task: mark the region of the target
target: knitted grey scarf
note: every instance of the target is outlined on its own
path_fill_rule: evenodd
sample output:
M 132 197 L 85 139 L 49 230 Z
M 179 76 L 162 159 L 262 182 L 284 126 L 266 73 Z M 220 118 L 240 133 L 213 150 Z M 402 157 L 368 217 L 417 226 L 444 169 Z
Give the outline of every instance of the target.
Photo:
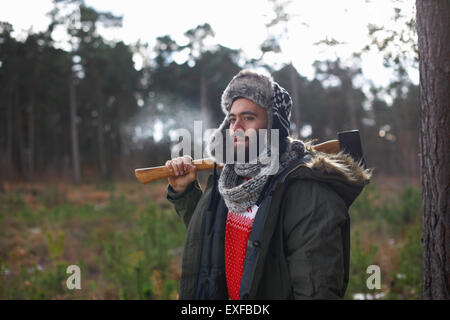
M 242 163 L 226 164 L 221 173 L 218 184 L 219 191 L 223 198 L 229 211 L 238 213 L 245 211 L 248 207 L 253 206 L 257 201 L 264 186 L 272 171 L 275 159 L 273 156 L 270 163 L 266 152 L 260 156 L 256 164 Z M 299 140 L 295 140 L 288 138 L 286 145 L 286 150 L 283 154 L 279 156 L 279 172 L 289 165 L 293 160 L 301 158 L 305 153 L 305 147 L 303 142 Z M 240 177 L 246 177 L 252 179 L 239 184 Z

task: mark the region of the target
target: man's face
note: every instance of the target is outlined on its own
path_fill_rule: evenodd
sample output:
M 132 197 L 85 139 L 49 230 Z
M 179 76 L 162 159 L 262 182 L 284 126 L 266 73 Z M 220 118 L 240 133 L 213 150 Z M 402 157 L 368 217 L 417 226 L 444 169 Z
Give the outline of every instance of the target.
M 244 132 L 245 138 L 245 149 L 248 154 L 249 143 L 248 135 L 250 134 L 248 130 L 253 128 L 257 134 L 259 129 L 267 129 L 267 114 L 265 110 L 261 107 L 252 101 L 244 98 L 239 98 L 233 102 L 230 111 L 228 118 L 230 122 L 230 134 L 232 135 L 236 132 L 240 130 Z M 242 143 L 236 136 L 234 140 L 234 144 L 235 156 L 237 152 L 237 147 L 238 143 Z

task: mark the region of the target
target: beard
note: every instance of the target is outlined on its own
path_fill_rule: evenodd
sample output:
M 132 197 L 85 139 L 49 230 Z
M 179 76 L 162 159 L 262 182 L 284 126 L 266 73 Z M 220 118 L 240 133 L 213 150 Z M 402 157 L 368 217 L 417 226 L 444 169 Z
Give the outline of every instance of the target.
M 256 134 L 256 142 L 255 139 L 251 139 L 247 136 L 244 137 L 244 139 L 238 137 L 238 141 L 243 141 L 237 143 L 233 142 L 233 146 L 234 162 L 245 163 L 256 163 L 257 160 L 262 152 L 266 149 L 266 145 L 265 141 L 261 146 L 260 143 L 260 136 Z
M 231 135 L 227 128 L 227 130 L 216 131 L 207 146 L 208 152 L 217 162 L 225 164 L 232 164 L 237 162 L 242 163 L 248 163 L 255 164 L 262 155 L 270 151 L 267 146 L 267 134 L 259 134 L 259 130 L 256 134 L 250 133 L 249 135 L 237 134 Z M 239 140 L 238 144 L 234 142 L 235 135 Z

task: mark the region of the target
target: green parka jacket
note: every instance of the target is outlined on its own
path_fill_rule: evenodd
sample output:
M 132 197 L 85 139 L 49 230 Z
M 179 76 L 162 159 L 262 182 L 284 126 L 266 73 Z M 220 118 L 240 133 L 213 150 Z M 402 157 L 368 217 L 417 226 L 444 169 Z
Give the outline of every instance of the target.
M 330 155 L 316 152 L 308 147 L 309 153 L 302 159 L 291 164 L 287 169 L 270 179 L 266 187 L 257 212 L 248 244 L 240 290 L 240 299 L 340 299 L 344 296 L 348 283 L 350 248 L 350 220 L 348 209 L 370 179 L 371 172 L 343 153 Z M 224 243 L 227 209 L 217 189 L 217 172 L 215 167 L 214 174 L 210 175 L 203 192 L 197 180 L 193 182 L 181 193 L 177 193 L 168 185 L 167 199 L 172 203 L 187 228 L 187 236 L 184 250 L 179 299 L 228 299 L 225 275 Z

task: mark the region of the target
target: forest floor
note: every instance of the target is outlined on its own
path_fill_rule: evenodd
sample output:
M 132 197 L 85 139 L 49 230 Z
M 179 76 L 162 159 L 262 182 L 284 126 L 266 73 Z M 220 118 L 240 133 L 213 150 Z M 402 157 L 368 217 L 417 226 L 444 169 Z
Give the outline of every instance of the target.
M 144 186 L 135 181 L 113 182 L 99 182 L 75 186 L 70 183 L 45 181 L 45 183 L 25 183 L 3 184 L 3 191 L 0 195 L 0 299 L 176 299 L 180 276 L 185 227 L 166 198 L 167 181 L 159 181 Z M 420 236 L 420 195 L 419 182 L 395 177 L 378 177 L 360 196 L 350 210 L 352 239 L 350 279 L 346 299 L 403 299 L 420 297 L 421 255 Z M 378 290 L 368 290 L 366 283 L 368 265 L 379 265 L 382 272 L 382 287 Z M 68 265 L 80 265 L 82 290 L 69 290 L 66 285 Z M 204 178 L 199 181 L 204 185 Z

